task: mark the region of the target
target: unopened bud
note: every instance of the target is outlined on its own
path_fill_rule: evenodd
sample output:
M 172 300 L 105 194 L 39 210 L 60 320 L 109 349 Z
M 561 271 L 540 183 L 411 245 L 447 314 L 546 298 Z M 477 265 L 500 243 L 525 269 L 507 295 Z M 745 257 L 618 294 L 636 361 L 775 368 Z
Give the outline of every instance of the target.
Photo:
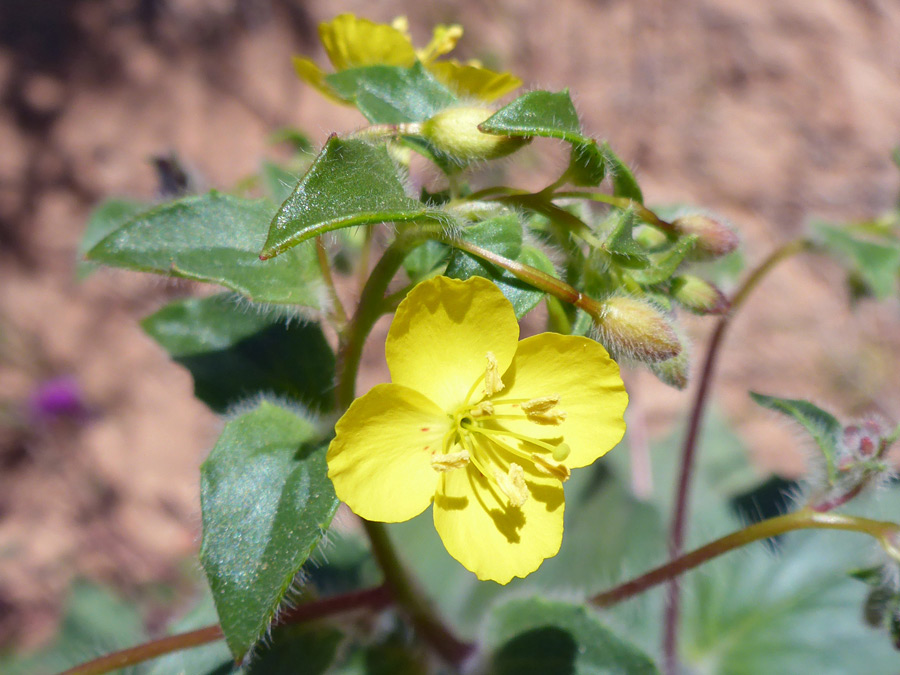
M 421 134 L 438 149 L 463 162 L 494 159 L 509 155 L 531 141 L 527 138 L 506 136 L 485 133 L 479 130 L 478 126 L 492 115 L 494 111 L 484 107 L 459 107 L 445 110 L 437 114 L 422 124 Z
M 682 275 L 672 279 L 672 295 L 678 302 L 691 311 L 700 314 L 724 314 L 729 308 L 729 302 L 722 292 L 712 284 L 694 275 Z
M 887 426 L 881 419 L 870 418 L 858 423 L 844 427 L 842 438 L 842 443 L 845 450 L 853 460 L 865 460 L 882 457 L 893 440 L 887 433 Z
M 689 382 L 690 370 L 690 358 L 688 349 L 682 347 L 682 351 L 675 357 L 662 361 L 649 364 L 649 368 L 657 377 L 662 382 L 677 389 L 682 390 L 686 388 Z
M 697 241 L 694 248 L 688 257 L 696 261 L 710 260 L 721 257 L 735 250 L 739 244 L 738 236 L 732 229 L 719 221 L 701 214 L 693 214 L 677 218 L 671 223 L 680 235 L 697 235 Z
M 654 363 L 673 358 L 681 352 L 682 346 L 676 334 L 670 319 L 649 302 L 625 296 L 614 296 L 598 304 L 598 311 L 592 316 L 600 333 L 600 340 L 613 354 L 629 357 L 648 363 Z

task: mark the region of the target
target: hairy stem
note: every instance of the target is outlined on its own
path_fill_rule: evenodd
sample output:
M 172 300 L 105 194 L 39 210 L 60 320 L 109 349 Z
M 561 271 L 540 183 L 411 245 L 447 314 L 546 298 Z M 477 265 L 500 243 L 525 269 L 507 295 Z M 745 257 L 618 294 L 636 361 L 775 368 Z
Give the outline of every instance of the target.
M 591 597 L 588 602 L 599 607 L 608 607 L 639 594 L 665 581 L 675 580 L 678 576 L 714 558 L 751 543 L 801 529 L 827 529 L 853 531 L 869 535 L 877 539 L 882 546 L 889 550 L 894 537 L 900 532 L 900 526 L 894 523 L 838 514 L 816 512 L 811 509 L 804 509 L 797 512 L 767 519 L 725 536 L 691 552 L 675 558 L 669 562 L 641 576 Z
M 698 438 L 718 355 L 728 326 L 749 295 L 778 263 L 809 248 L 810 244 L 805 238 L 789 242 L 777 249 L 755 269 L 733 295 L 728 312 L 721 317 L 717 323 L 709 342 L 698 385 L 693 402 L 681 455 L 681 465 L 676 492 L 669 538 L 669 557 L 674 560 L 680 555 L 683 545 L 687 515 L 687 509 Z M 677 637 L 680 600 L 679 585 L 674 581 L 669 584 L 664 619 L 664 637 L 663 648 L 665 672 L 671 675 L 677 672 Z
M 339 297 L 331 270 L 327 252 L 324 241 L 321 236 L 315 238 L 318 263 L 324 281 L 328 290 L 332 305 L 331 318 L 338 333 L 342 332 L 347 322 L 347 316 Z
M 111 653 L 65 671 L 62 675 L 100 675 L 144 662 L 172 652 L 195 647 L 222 639 L 224 636 L 220 625 L 211 625 L 197 630 L 170 636 Z M 356 591 L 300 605 L 280 616 L 274 625 L 282 625 L 302 623 L 364 608 L 377 611 L 391 605 L 391 597 L 386 585 L 378 587 Z
M 416 629 L 441 657 L 451 664 L 458 666 L 473 652 L 474 647 L 459 640 L 439 619 L 419 588 L 414 583 L 405 570 L 389 538 L 386 528 L 383 523 L 363 521 L 368 536 L 372 546 L 374 556 L 385 577 L 385 583 L 390 589 L 396 603 L 406 612 Z
M 618 197 L 604 193 L 584 191 L 558 191 L 553 194 L 553 198 L 577 198 L 586 199 L 611 205 L 621 209 L 631 208 L 642 220 L 668 232 L 675 232 L 674 225 L 660 218 L 652 211 L 641 204 L 628 198 Z

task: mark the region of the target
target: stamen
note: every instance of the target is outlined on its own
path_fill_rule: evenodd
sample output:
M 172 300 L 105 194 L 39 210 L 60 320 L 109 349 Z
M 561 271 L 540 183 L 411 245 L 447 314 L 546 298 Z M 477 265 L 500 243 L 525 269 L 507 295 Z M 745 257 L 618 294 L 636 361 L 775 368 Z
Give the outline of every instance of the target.
M 533 444 L 550 452 L 554 452 L 558 447 L 547 442 L 505 429 L 490 429 L 481 427 L 466 425 L 465 428 L 473 432 L 479 433 L 494 437 L 499 436 L 507 436 L 521 441 L 525 443 Z M 500 417 L 495 415 L 495 419 Z
M 528 495 L 528 490 L 524 478 L 524 472 L 521 466 L 515 463 L 511 463 L 507 474 L 502 473 L 499 469 L 494 470 L 493 475 L 501 491 L 508 497 L 510 505 L 516 507 L 520 507 L 527 501 Z
M 554 425 L 558 425 L 565 421 L 567 417 L 567 412 L 560 410 L 549 410 L 545 412 L 526 413 L 526 417 L 531 421 L 539 424 Z
M 494 413 L 494 405 L 489 401 L 483 401 L 471 409 L 469 413 L 472 417 L 483 417 L 492 416 Z
M 544 413 L 549 411 L 559 403 L 560 399 L 560 394 L 555 394 L 553 395 L 534 398 L 522 403 L 521 408 L 527 413 Z
M 535 464 L 535 468 L 542 473 L 552 476 L 564 483 L 570 476 L 570 471 L 565 465 L 548 459 L 534 452 L 531 456 L 531 458 Z
M 484 386 L 486 395 L 489 397 L 503 390 L 504 387 L 496 358 L 493 352 L 488 351 L 486 355 L 487 364 L 485 374 Z
M 457 452 L 443 454 L 433 453 L 431 461 L 432 468 L 436 471 L 444 472 L 459 468 L 462 468 L 469 464 L 470 457 L 469 452 L 464 449 Z

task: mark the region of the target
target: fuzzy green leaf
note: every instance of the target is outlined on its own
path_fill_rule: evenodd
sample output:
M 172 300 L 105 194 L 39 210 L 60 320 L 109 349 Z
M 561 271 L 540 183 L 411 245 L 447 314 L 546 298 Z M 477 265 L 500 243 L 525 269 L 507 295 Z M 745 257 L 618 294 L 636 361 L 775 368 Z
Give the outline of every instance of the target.
M 323 294 L 314 250 L 299 250 L 281 260 L 266 262 L 259 260 L 258 252 L 274 212 L 274 206 L 270 202 L 244 199 L 213 191 L 208 194 L 183 198 L 138 214 L 99 242 L 87 253 L 90 260 L 118 267 L 169 275 L 218 284 L 260 302 L 318 308 Z
M 786 414 L 793 419 L 809 432 L 822 452 L 826 460 L 830 477 L 834 477 L 834 469 L 837 459 L 842 432 L 842 427 L 839 421 L 831 414 L 806 401 L 802 400 L 779 398 L 750 392 L 751 398 L 760 405 L 766 408 Z
M 84 260 L 87 253 L 103 239 L 121 227 L 139 212 L 148 208 L 148 205 L 135 201 L 119 199 L 111 199 L 102 203 L 93 210 L 77 250 L 78 260 L 76 270 L 76 275 L 79 280 L 87 278 L 99 265 Z
M 373 124 L 394 124 L 425 121 L 440 111 L 457 104 L 457 98 L 442 84 L 433 77 L 419 62 L 409 68 L 385 65 L 375 65 L 345 70 L 328 75 L 325 80 L 343 98 L 352 101 L 363 115 Z
M 542 251 L 530 246 L 522 246 L 522 226 L 516 215 L 501 215 L 466 227 L 462 235 L 463 239 L 505 257 L 537 268 L 551 275 L 555 273 L 552 263 Z M 507 271 L 468 253 L 454 248 L 445 273 L 449 277 L 465 279 L 475 276 L 482 276 L 494 281 L 514 307 L 517 318 L 521 318 L 535 307 L 544 298 L 545 293 L 520 280 Z
M 406 195 L 395 166 L 384 145 L 374 146 L 360 140 L 340 138 L 333 134 L 328 140 L 321 153 L 272 220 L 262 254 L 262 258 L 271 258 L 316 236 L 336 229 L 359 225 L 369 225 L 384 222 L 404 222 L 431 217 L 440 218 L 438 214 Z
M 214 448 L 201 468 L 201 502 L 203 521 L 203 535 L 200 558 L 210 584 L 226 641 L 234 656 L 239 660 L 266 630 L 297 572 L 312 552 L 336 510 L 338 502 L 327 474 L 325 451 L 314 425 L 292 412 L 267 402 L 262 402 L 254 409 L 228 423 Z
M 335 358 L 318 324 L 291 321 L 275 313 L 240 306 L 234 297 L 223 295 L 175 301 L 142 321 L 142 328 L 168 352 L 173 359 L 191 372 L 197 397 L 217 412 L 225 412 L 229 407 L 261 393 L 292 400 L 319 411 L 329 411 L 333 406 L 331 393 L 334 378 Z
M 687 237 L 681 237 L 667 250 L 653 257 L 649 266 L 645 269 L 633 272 L 633 277 L 640 283 L 650 285 L 662 283 L 674 275 L 694 247 L 697 237 L 693 235 Z
M 583 606 L 535 598 L 508 602 L 495 609 L 491 615 L 487 631 L 489 644 L 492 648 L 490 675 L 544 675 L 548 673 L 564 673 L 574 675 L 593 675 L 626 673 L 630 675 L 651 675 L 659 672 L 651 659 L 644 653 L 609 630 Z
M 523 137 L 545 137 L 563 140 L 571 144 L 570 165 L 567 171 L 567 178 L 577 186 L 596 186 L 604 179 L 606 171 L 606 157 L 597 142 L 582 133 L 580 120 L 567 90 L 556 92 L 537 90 L 524 94 L 500 110 L 479 126 L 482 130 L 489 133 Z

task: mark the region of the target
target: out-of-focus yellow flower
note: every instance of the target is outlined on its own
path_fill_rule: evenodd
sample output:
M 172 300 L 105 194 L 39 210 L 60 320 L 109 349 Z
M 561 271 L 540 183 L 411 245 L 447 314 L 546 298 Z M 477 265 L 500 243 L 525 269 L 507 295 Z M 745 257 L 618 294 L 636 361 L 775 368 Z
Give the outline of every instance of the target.
M 330 61 L 337 71 L 372 65 L 386 65 L 410 67 L 418 60 L 429 69 L 436 78 L 460 96 L 477 98 L 486 101 L 493 101 L 521 86 L 521 80 L 507 72 L 499 73 L 483 67 L 476 60 L 464 64 L 454 60 L 435 61 L 452 50 L 464 32 L 460 25 L 439 25 L 434 28 L 432 40 L 425 48 L 417 50 L 413 47 L 408 31 L 408 25 L 404 17 L 397 18 L 391 25 L 377 23 L 346 13 L 319 25 L 319 35 Z M 326 74 L 316 63 L 306 57 L 295 57 L 293 61 L 296 72 L 303 80 L 334 101 L 349 104 L 325 80 Z
M 628 399 L 617 366 L 601 345 L 587 338 L 546 333 L 518 341 L 519 328 L 512 306 L 492 282 L 476 276 L 466 281 L 437 277 L 417 285 L 398 308 L 386 340 L 386 356 L 393 383 L 379 385 L 355 401 L 339 421 L 327 455 L 330 476 L 339 497 L 364 519 L 387 522 L 405 521 L 421 513 L 434 500 L 434 524 L 449 553 L 480 578 L 502 583 L 528 575 L 559 550 L 563 531 L 564 492 L 562 485 L 572 469 L 589 465 L 621 441 L 625 427 L 623 416 Z

